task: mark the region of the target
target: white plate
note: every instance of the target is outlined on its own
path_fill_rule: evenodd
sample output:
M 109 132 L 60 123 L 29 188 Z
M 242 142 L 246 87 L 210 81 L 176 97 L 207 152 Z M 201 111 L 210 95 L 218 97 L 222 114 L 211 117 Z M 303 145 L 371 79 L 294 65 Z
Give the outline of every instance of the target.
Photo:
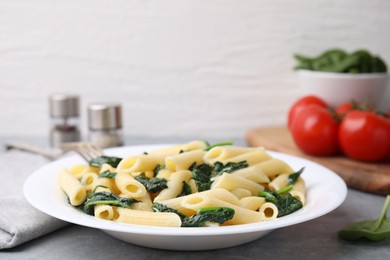
M 301 223 L 321 216 L 330 212 L 339 206 L 345 199 L 347 192 L 346 185 L 340 177 L 328 169 L 316 163 L 300 158 L 276 152 L 269 152 L 273 157 L 282 159 L 294 169 L 306 168 L 302 175 L 307 187 L 307 204 L 300 210 L 287 216 L 272 221 L 232 226 L 200 228 L 178 228 L 154 227 L 124 224 L 98 219 L 82 212 L 69 204 L 64 194 L 56 183 L 56 177 L 58 170 L 62 167 L 69 167 L 78 163 L 84 163 L 80 156 L 71 156 L 52 162 L 36 171 L 27 179 L 24 185 L 24 194 L 29 203 L 39 210 L 56 218 L 79 225 L 100 229 L 114 237 L 124 241 L 143 246 L 162 249 L 179 250 L 200 250 L 224 248 L 242 244 L 258 239 L 275 229 Z M 104 151 L 109 155 L 125 157 L 132 154 L 136 154 L 166 146 L 167 145 L 150 145 L 146 146 L 139 146 L 114 148 Z

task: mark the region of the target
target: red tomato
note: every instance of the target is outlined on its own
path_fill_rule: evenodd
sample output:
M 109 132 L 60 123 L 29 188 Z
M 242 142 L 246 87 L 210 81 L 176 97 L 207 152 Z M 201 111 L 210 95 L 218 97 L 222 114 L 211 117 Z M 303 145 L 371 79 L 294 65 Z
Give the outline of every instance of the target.
M 306 107 L 306 106 L 315 104 L 325 108 L 328 107 L 327 103 L 319 97 L 310 95 L 311 96 L 306 96 L 301 98 L 294 103 L 291 107 L 288 114 L 288 126 L 290 130 L 291 128 L 291 126 L 294 119 L 296 115 Z
M 361 101 L 352 101 L 350 102 L 346 102 L 337 107 L 335 111 L 340 117 L 344 117 L 347 113 L 353 110 L 372 111 L 374 111 L 374 109 L 366 103 Z
M 342 117 L 343 116 L 350 111 L 354 110 L 355 108 L 353 103 L 351 102 L 347 102 L 342 104 L 336 108 L 336 113 L 340 116 Z
M 347 114 L 341 123 L 339 129 L 339 141 L 342 151 L 351 158 L 364 161 L 377 161 L 385 158 L 390 152 L 390 128 L 389 123 L 385 118 L 378 115 L 373 112 L 355 110 L 357 111 L 352 111 Z
M 294 140 L 296 144 L 301 150 L 307 154 L 318 156 L 323 156 L 335 154 L 338 150 L 338 123 L 327 109 L 319 105 L 311 105 L 307 106 L 296 115 L 293 121 L 290 129 Z

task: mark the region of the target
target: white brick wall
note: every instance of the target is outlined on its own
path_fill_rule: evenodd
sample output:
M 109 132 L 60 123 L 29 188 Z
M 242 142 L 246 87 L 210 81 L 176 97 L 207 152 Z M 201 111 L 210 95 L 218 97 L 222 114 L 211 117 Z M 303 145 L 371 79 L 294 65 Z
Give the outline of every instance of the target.
M 1 0 L 0 5 L 0 135 L 17 136 L 27 135 L 39 136 L 46 135 L 49 127 L 48 106 L 47 98 L 53 92 L 70 92 L 79 94 L 82 99 L 82 114 L 81 121 L 84 134 L 86 133 L 86 105 L 98 101 L 118 101 L 124 105 L 124 130 L 127 135 L 163 137 L 181 136 L 216 137 L 242 137 L 250 127 L 283 125 L 288 107 L 301 93 L 292 68 L 295 64 L 291 54 L 298 52 L 315 55 L 328 48 L 340 47 L 350 51 L 360 48 L 366 48 L 382 56 L 390 65 L 390 1 L 382 0 L 303 0 L 299 1 L 275 0 L 119 0 L 112 1 L 95 0 Z M 381 103 L 383 107 L 390 105 L 390 95 L 389 90 Z

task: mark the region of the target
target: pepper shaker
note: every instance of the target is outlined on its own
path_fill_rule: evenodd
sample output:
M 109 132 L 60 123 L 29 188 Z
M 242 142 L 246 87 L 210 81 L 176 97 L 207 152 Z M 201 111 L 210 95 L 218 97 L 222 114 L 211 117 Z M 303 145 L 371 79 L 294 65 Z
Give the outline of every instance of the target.
M 122 126 L 122 118 L 121 105 L 115 103 L 111 104 L 105 103 L 96 103 L 88 106 L 88 115 L 89 137 L 89 141 L 99 147 L 102 148 L 121 146 L 125 143 L 123 141 Z
M 50 145 L 53 147 L 59 147 L 61 143 L 71 142 L 75 142 L 80 141 L 79 118 L 79 98 L 77 95 L 69 94 L 61 94 L 57 93 L 59 94 L 54 94 L 49 97 L 49 108 L 51 121 L 50 140 Z

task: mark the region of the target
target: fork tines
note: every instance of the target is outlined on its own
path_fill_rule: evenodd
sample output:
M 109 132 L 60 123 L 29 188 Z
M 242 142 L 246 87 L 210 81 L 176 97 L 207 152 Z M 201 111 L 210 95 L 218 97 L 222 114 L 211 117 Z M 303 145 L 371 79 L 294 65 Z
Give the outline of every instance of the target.
M 91 160 L 95 158 L 103 155 L 103 151 L 98 147 L 90 143 L 78 142 L 74 142 L 76 143 L 65 143 L 61 145 L 61 148 L 68 151 L 72 150 L 76 152 L 80 155 L 87 161 L 89 162 Z

